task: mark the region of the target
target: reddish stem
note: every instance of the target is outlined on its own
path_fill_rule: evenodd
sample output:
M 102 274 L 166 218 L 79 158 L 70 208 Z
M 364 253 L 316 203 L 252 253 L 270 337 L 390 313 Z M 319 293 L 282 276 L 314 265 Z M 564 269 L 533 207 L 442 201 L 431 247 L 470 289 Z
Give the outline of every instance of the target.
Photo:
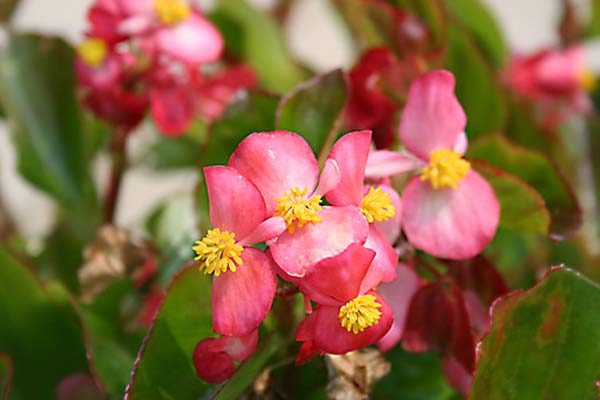
M 103 205 L 103 223 L 113 223 L 122 181 L 124 173 L 127 167 L 126 146 L 127 137 L 128 135 L 126 130 L 120 129 L 115 129 L 113 133 L 110 149 L 112 161 L 109 184 Z

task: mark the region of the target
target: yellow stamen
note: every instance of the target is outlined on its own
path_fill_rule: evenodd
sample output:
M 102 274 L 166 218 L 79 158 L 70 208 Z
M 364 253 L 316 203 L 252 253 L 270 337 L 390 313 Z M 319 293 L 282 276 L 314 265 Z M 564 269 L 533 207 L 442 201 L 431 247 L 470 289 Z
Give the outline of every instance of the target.
M 596 89 L 597 85 L 597 80 L 594 74 L 588 69 L 584 69 L 579 73 L 578 78 L 578 80 L 581 86 L 584 90 L 588 92 L 592 92 Z
M 107 56 L 108 50 L 106 43 L 101 39 L 95 38 L 87 39 L 80 44 L 77 49 L 77 53 L 86 64 L 92 67 L 96 67 L 100 65 L 104 60 Z
M 317 212 L 323 209 L 320 204 L 322 196 L 316 195 L 308 199 L 305 197 L 307 193 L 307 188 L 302 189 L 296 187 L 285 193 L 284 196 L 276 199 L 278 203 L 274 215 L 282 217 L 285 221 L 287 228 L 290 233 L 294 233 L 295 227 L 300 228 L 308 223 L 317 223 L 323 220 Z
M 243 261 L 240 256 L 243 250 L 242 246 L 236 244 L 235 239 L 235 234 L 216 228 L 208 231 L 206 236 L 200 241 L 196 242 L 192 249 L 196 252 L 197 256 L 194 260 L 200 261 L 199 270 L 207 274 L 214 273 L 216 277 L 229 270 L 235 273 L 237 266 L 242 265 Z
M 154 3 L 154 7 L 160 21 L 165 25 L 173 25 L 178 23 L 188 18 L 191 12 L 191 7 L 187 4 L 181 0 L 156 0 Z
M 392 218 L 395 214 L 396 209 L 394 205 L 391 204 L 391 199 L 389 193 L 383 192 L 381 186 L 376 189 L 372 187 L 363 199 L 361 206 L 361 211 L 365 216 L 370 224 L 375 221 L 380 222 Z
M 376 301 L 376 297 L 370 294 L 360 296 L 350 301 L 340 308 L 338 316 L 341 326 L 349 332 L 352 331 L 355 335 L 363 331 L 367 328 L 378 323 L 382 314 L 379 310 L 382 306 L 381 304 Z
M 470 169 L 470 163 L 462 158 L 460 154 L 452 150 L 446 149 L 440 149 L 432 152 L 430 156 L 430 161 L 429 165 L 423 168 L 421 175 L 421 181 L 429 180 L 434 189 L 439 189 L 449 187 L 456 189 L 460 181 L 463 180 Z

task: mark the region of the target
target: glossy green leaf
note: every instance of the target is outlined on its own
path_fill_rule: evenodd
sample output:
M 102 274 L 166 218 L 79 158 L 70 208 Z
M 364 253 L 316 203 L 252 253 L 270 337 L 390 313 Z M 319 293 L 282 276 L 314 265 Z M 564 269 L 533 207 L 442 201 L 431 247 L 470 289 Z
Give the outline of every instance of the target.
M 86 157 L 89 153 L 87 140 L 84 136 L 79 107 L 75 95 L 75 78 L 73 68 L 73 50 L 64 40 L 53 38 L 44 38 L 34 35 L 12 35 L 0 56 L 0 97 L 6 112 L 13 124 L 14 136 L 18 149 L 18 166 L 20 173 L 34 185 L 65 203 L 90 205 L 95 202 L 94 191 Z
M 466 131 L 471 139 L 483 133 L 503 130 L 507 115 L 507 107 L 503 92 L 500 86 L 495 72 L 487 62 L 473 40 L 463 31 L 451 25 L 448 30 L 449 45 L 445 62 L 446 68 L 453 72 L 456 78 L 456 94 L 467 115 L 467 126 Z
M 479 47 L 490 61 L 497 67 L 501 67 L 504 63 L 507 55 L 507 48 L 498 25 L 490 12 L 481 0 L 444 0 L 444 5 L 446 9 L 450 14 L 453 21 L 455 21 L 471 34 Z
M 338 122 L 344 108 L 348 94 L 348 87 L 344 73 L 340 70 L 335 70 L 326 74 L 314 78 L 297 86 L 292 92 L 282 98 L 277 111 L 277 119 L 276 123 L 277 129 L 283 129 L 298 133 L 304 137 L 316 153 L 323 150 L 327 151 L 332 145 L 337 133 Z
M 261 86 L 269 90 L 285 92 L 304 79 L 305 75 L 304 71 L 293 62 L 286 47 L 281 30 L 272 16 L 252 6 L 244 0 L 218 0 L 215 12 L 215 21 L 227 24 L 229 35 L 224 36 L 231 41 L 227 43 L 227 47 L 242 48 L 243 59 L 258 73 Z
M 31 272 L 8 252 L 0 247 L 0 281 L 3 285 L 0 294 L 0 351 L 9 355 L 14 363 L 14 390 L 25 399 L 50 399 L 54 397 L 56 386 L 60 381 L 72 373 L 88 371 L 88 367 L 80 322 L 68 295 L 61 286 L 42 287 Z
M 473 163 L 478 172 L 483 175 L 493 188 L 499 201 L 501 210 L 499 226 L 519 231 L 536 233 L 542 235 L 547 234 L 550 223 L 550 215 L 546 207 L 543 198 L 532 187 L 522 180 L 514 176 L 480 161 L 474 161 Z
M 501 135 L 489 135 L 474 142 L 469 146 L 468 157 L 482 160 L 494 166 L 512 174 L 526 182 L 538 192 L 544 200 L 551 217 L 551 222 L 549 232 L 550 237 L 556 240 L 561 240 L 575 233 L 581 224 L 581 210 L 568 182 L 544 154 L 518 146 L 510 142 Z
M 0 353 L 0 399 L 4 400 L 8 399 L 8 397 L 14 374 L 12 361 L 8 355 Z
M 515 292 L 495 304 L 492 310 L 492 328 L 483 341 L 479 351 L 478 364 L 470 399 L 503 400 L 573 399 L 594 400 L 598 398 L 598 388 L 595 383 L 600 380 L 600 317 L 594 305 L 600 304 L 600 286 L 566 268 L 562 268 L 549 273 L 542 282 L 527 292 Z
M 259 92 L 249 92 L 249 93 L 230 104 L 225 113 L 212 127 L 209 132 L 208 144 L 203 152 L 202 165 L 226 164 L 231 154 L 242 139 L 251 133 L 256 132 L 273 130 L 275 128 L 274 117 L 279 99 L 277 96 Z

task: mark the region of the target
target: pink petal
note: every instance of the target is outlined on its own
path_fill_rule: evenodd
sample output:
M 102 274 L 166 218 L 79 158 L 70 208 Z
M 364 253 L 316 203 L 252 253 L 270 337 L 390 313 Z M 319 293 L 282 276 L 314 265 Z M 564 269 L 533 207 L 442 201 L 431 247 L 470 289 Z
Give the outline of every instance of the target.
M 363 331 L 356 334 L 349 332 L 341 326 L 338 316 L 340 307 L 323 306 L 314 311 L 316 320 L 315 321 L 314 342 L 316 346 L 326 353 L 337 354 L 343 354 L 375 343 L 383 337 L 390 328 L 393 322 L 393 315 L 390 307 L 381 296 L 374 292 L 368 292 L 376 297 L 378 303 L 382 304 L 380 310 L 382 314 L 378 323 L 367 328 Z
M 314 192 L 315 195 L 323 196 L 329 192 L 337 186 L 340 181 L 341 176 L 338 164 L 335 160 L 330 159 L 326 160 L 318 185 Z
M 424 166 L 425 164 L 421 159 L 417 158 L 410 154 L 403 153 L 385 150 L 372 150 L 369 154 L 364 175 L 369 178 L 379 179 L 399 174 L 418 169 Z
M 400 140 L 407 150 L 424 160 L 428 160 L 430 153 L 435 150 L 445 148 L 452 149 L 460 133 L 465 130 L 466 122 L 466 116 L 454 93 L 455 81 L 454 76 L 450 72 L 443 70 L 437 70 L 426 74 L 415 80 L 410 88 L 406 105 L 403 112 L 399 128 Z
M 382 283 L 378 288 L 378 293 L 386 300 L 393 310 L 394 322 L 391 328 L 385 336 L 377 343 L 381 351 L 387 351 L 393 348 L 402 338 L 408 310 L 413 296 L 417 291 L 419 287 L 419 278 L 411 266 L 399 263 L 396 270 L 397 277 L 394 281 L 387 283 Z
M 389 243 L 394 244 L 400 235 L 401 227 L 402 202 L 397 192 L 390 186 L 383 184 L 378 186 L 381 187 L 382 191 L 389 194 L 392 203 L 395 207 L 395 213 L 393 217 L 387 220 L 380 222 L 375 221 L 373 224 L 379 228 L 389 242 Z M 367 193 L 369 189 L 365 186 L 365 193 Z
M 191 122 L 194 116 L 194 107 L 190 94 L 185 87 L 166 88 L 154 89 L 150 91 L 151 110 L 153 119 L 159 130 L 168 136 L 179 136 L 183 134 Z
M 218 30 L 205 18 L 196 13 L 192 13 L 186 20 L 171 27 L 164 27 L 157 31 L 155 38 L 158 47 L 165 53 L 184 62 L 192 64 L 200 64 L 213 62 L 219 59 L 224 46 L 224 42 Z
M 282 233 L 286 230 L 286 225 L 284 220 L 280 217 L 272 217 L 260 223 L 248 236 L 237 242 L 240 245 L 247 246 L 271 240 L 278 237 Z
M 476 171 L 470 170 L 464 180 L 459 183 L 457 189 L 448 188 L 436 190 L 432 188 L 429 182 L 421 182 L 418 176 L 411 179 L 405 188 L 403 194 L 402 224 L 409 241 L 416 247 L 437 257 L 453 259 L 463 259 L 470 258 L 480 253 L 483 249 L 492 239 L 498 226 L 500 211 L 498 201 L 492 188 Z
M 460 394 L 466 398 L 469 394 L 473 380 L 473 375 L 453 356 L 446 356 L 441 358 L 442 369 L 447 380 L 450 385 L 457 390 Z
M 193 355 L 193 360 L 197 376 L 207 382 L 215 384 L 223 382 L 233 376 L 235 372 L 235 368 L 234 361 L 231 356 L 224 352 L 211 352 L 195 351 Z
M 344 206 L 351 205 L 360 206 L 363 196 L 363 184 L 365 169 L 371 141 L 371 131 L 362 131 L 349 133 L 343 136 L 334 144 L 328 157 L 336 161 L 340 171 L 341 179 L 337 186 L 327 194 L 327 199 L 332 205 L 339 206 Z
M 99 65 L 95 67 L 87 65 L 79 56 L 75 60 L 74 69 L 77 77 L 80 84 L 96 89 L 104 89 L 120 83 L 118 82 L 122 77 L 122 66 L 118 56 L 113 53 L 108 55 L 104 61 Z
M 148 14 L 152 14 L 154 10 L 154 4 L 155 0 L 116 0 L 121 10 L 125 15 Z
M 346 303 L 359 295 L 359 289 L 375 255 L 375 252 L 366 248 L 359 244 L 353 243 L 345 250 L 336 256 L 324 259 L 308 270 L 305 276 L 300 283 L 300 290 L 307 296 L 318 303 L 335 306 Z
M 468 139 L 465 132 L 461 132 L 456 141 L 456 142 L 453 147 L 453 150 L 461 155 L 461 156 L 465 154 L 468 146 Z
M 271 132 L 254 133 L 245 138 L 230 157 L 228 165 L 235 168 L 254 183 L 261 193 L 265 201 L 267 215 L 273 215 L 277 204 L 276 199 L 294 187 L 306 188 L 311 194 L 316 185 L 319 171 L 317 161 L 310 147 L 302 137 L 294 133 L 286 131 L 275 131 Z
M 368 222 L 357 207 L 350 206 L 346 207 L 324 207 L 319 213 L 323 220 L 318 223 L 305 225 L 294 233 L 284 232 L 271 248 L 272 257 L 285 274 L 297 277 L 303 277 L 308 269 L 323 259 L 337 255 L 346 249 L 352 243 L 364 243 L 368 234 Z
M 245 335 L 256 329 L 268 314 L 275 295 L 277 281 L 270 258 L 257 249 L 250 247 L 245 247 L 241 256 L 244 263 L 237 268 L 236 272 L 229 271 L 223 274 L 214 277 L 212 295 L 213 315 L 212 313 L 213 329 L 216 333 L 231 336 L 240 336 Z
M 259 191 L 250 181 L 233 168 L 222 166 L 204 167 L 204 172 L 210 206 L 210 217 L 212 226 L 235 233 L 238 242 L 243 240 L 257 228 L 265 218 L 265 206 Z
M 375 225 L 370 224 L 368 237 L 364 245 L 367 249 L 372 249 L 376 254 L 366 275 L 362 282 L 360 289 L 360 293 L 364 293 L 372 289 L 381 282 L 388 282 L 396 279 L 396 266 L 398 262 L 398 256 L 394 248 L 392 247 L 383 234 Z

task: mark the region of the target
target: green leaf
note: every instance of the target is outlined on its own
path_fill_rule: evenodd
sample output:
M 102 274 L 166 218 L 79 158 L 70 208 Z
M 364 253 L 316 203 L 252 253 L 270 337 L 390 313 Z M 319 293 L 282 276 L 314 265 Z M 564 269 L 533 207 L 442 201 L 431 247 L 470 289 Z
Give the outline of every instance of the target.
M 14 374 L 12 361 L 8 355 L 0 353 L 0 399 L 4 400 L 8 399 L 8 397 Z
M 0 280 L 2 287 L 0 296 L 0 351 L 9 355 L 14 363 L 14 390 L 25 399 L 54 399 L 56 386 L 62 379 L 73 373 L 80 372 L 87 372 L 88 368 L 81 327 L 79 319 L 68 295 L 61 286 L 52 286 L 44 289 L 30 271 L 4 249 L 0 248 Z
M 525 182 L 514 176 L 480 161 L 474 160 L 474 167 L 483 175 L 493 188 L 499 201 L 501 208 L 500 226 L 519 231 L 536 233 L 542 235 L 547 234 L 550 223 L 550 215 L 545 205 L 543 198 L 530 186 Z
M 499 27 L 495 19 L 481 0 L 444 0 L 444 6 L 454 20 L 455 20 L 471 34 L 479 47 L 490 61 L 497 67 L 501 67 L 504 63 L 507 55 L 507 48 Z
M 176 275 L 168 289 L 166 297 L 137 357 L 128 390 L 127 399 L 131 400 L 140 399 L 148 400 L 157 399 L 197 399 L 213 387 L 196 377 L 192 359 L 193 350 L 200 340 L 212 336 L 211 321 L 211 279 L 198 272 L 196 265 L 189 265 Z
M 449 400 L 455 396 L 455 391 L 448 386 L 441 368 L 439 356 L 434 353 L 410 353 L 403 351 L 399 345 L 392 350 L 386 353 L 386 358 L 392 365 L 390 372 L 374 386 L 373 398 L 387 399 L 400 398 L 404 400 Z
M 467 152 L 468 157 L 482 160 L 494 166 L 512 174 L 531 185 L 543 198 L 551 217 L 549 233 L 550 237 L 555 240 L 561 240 L 575 233 L 581 225 L 581 210 L 569 184 L 552 163 L 544 154 L 515 145 L 500 135 L 489 135 L 471 143 Z
M 11 35 L 8 44 L 0 55 L 0 97 L 7 114 L 12 121 L 14 129 L 14 136 L 18 149 L 18 167 L 21 174 L 33 184 L 61 201 L 70 204 L 95 204 L 95 195 L 86 157 L 89 153 L 86 140 L 83 136 L 82 124 L 79 107 L 75 95 L 75 78 L 73 68 L 73 50 L 64 40 L 53 38 L 44 38 L 34 35 Z
M 290 93 L 282 98 L 277 111 L 277 118 L 276 123 L 277 129 L 283 129 L 295 132 L 303 136 L 311 146 L 315 152 L 326 151 L 332 146 L 337 133 L 338 121 L 343 111 L 348 94 L 348 86 L 344 73 L 338 69 L 312 79 L 299 85 Z
M 476 137 L 482 133 L 499 131 L 503 130 L 507 115 L 507 107 L 503 92 L 493 69 L 487 63 L 481 52 L 468 35 L 454 26 L 450 26 L 448 30 L 449 45 L 445 62 L 445 66 L 456 75 L 456 94 L 467 115 L 467 126 L 466 130 L 470 138 Z
M 215 15 L 216 22 L 227 25 L 229 34 L 224 37 L 230 40 L 226 45 L 235 49 L 239 52 L 239 46 L 243 49 L 243 58 L 259 75 L 261 87 L 278 92 L 285 92 L 304 79 L 305 73 L 291 58 L 283 40 L 284 36 L 273 17 L 248 4 L 245 0 L 218 0 Z
M 598 388 L 595 383 L 600 379 L 600 317 L 594 305 L 600 304 L 600 287 L 572 270 L 562 268 L 551 271 L 542 282 L 527 292 L 514 292 L 494 305 L 492 311 L 492 327 L 480 346 L 477 369 L 470 399 L 503 400 L 573 399 L 594 400 L 598 398 Z
M 251 133 L 256 132 L 273 130 L 275 128 L 274 117 L 279 100 L 277 96 L 259 92 L 249 92 L 247 95 L 233 102 L 227 109 L 223 117 L 216 122 L 212 127 L 209 134 L 209 144 L 203 152 L 203 165 L 226 164 L 231 154 L 242 139 Z
M 591 4 L 592 11 L 591 12 L 591 17 L 589 20 L 588 25 L 586 29 L 585 36 L 588 37 L 600 36 L 600 0 L 589 0 Z

